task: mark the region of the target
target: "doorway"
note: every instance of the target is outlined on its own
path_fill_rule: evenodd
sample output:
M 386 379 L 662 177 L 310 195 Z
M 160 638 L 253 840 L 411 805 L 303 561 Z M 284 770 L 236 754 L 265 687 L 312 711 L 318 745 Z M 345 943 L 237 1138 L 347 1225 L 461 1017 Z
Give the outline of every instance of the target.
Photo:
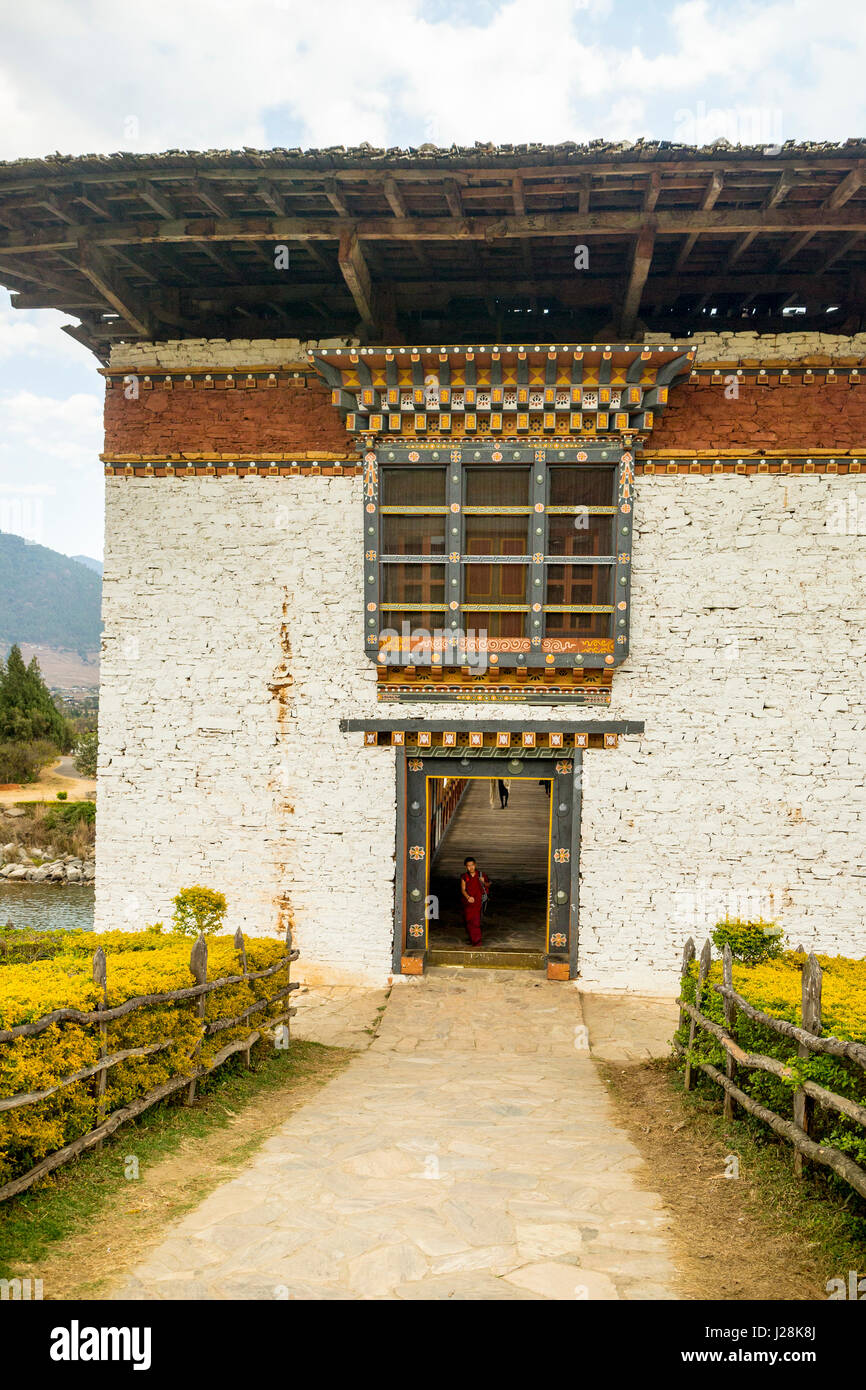
M 547 969 L 548 978 L 567 979 L 577 976 L 578 930 L 578 886 L 582 751 L 534 750 L 498 754 L 463 746 L 400 751 L 397 767 L 397 821 L 394 954 L 394 973 L 422 973 L 426 963 Z M 465 857 L 473 855 L 494 883 L 480 949 L 471 949 L 464 930 L 459 883 Z M 490 807 L 490 782 L 509 779 L 508 809 L 501 810 L 498 789 Z
M 483 955 L 486 963 L 543 967 L 548 947 L 548 922 L 551 798 L 551 778 L 508 776 L 501 778 L 466 778 L 446 825 L 439 836 L 433 814 L 429 825 L 430 867 L 428 882 L 428 962 L 433 963 L 471 963 L 470 956 Z M 490 881 L 489 899 L 482 919 L 482 943 L 475 948 L 470 944 L 464 923 L 460 883 L 466 857 L 471 856 Z M 447 778 L 428 778 L 428 805 L 447 804 Z

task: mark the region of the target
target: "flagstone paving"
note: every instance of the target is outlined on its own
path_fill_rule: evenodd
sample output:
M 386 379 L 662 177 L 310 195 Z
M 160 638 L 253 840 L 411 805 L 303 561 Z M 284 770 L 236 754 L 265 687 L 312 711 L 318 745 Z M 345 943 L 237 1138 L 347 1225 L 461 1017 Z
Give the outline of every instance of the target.
M 242 1172 L 169 1229 L 167 1237 L 113 1296 L 143 1299 L 634 1299 L 674 1298 L 674 1268 L 666 1234 L 670 1220 L 659 1197 L 637 1181 L 643 1159 L 614 1119 L 611 1104 L 590 1056 L 578 990 L 534 973 L 441 968 L 395 984 L 378 1034 L 369 1047 L 263 1145 Z

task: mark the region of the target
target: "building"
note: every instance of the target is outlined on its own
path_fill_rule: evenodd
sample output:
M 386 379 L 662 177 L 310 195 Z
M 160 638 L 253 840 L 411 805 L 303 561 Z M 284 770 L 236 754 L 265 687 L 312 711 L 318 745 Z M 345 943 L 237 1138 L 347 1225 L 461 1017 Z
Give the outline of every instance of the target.
M 0 167 L 0 274 L 19 307 L 62 307 L 82 320 L 72 331 L 100 357 L 106 386 L 106 531 L 96 925 L 105 929 L 165 919 L 178 886 L 199 881 L 227 893 L 231 926 L 265 934 L 293 922 L 309 978 L 378 980 L 424 967 L 432 838 L 451 810 L 454 777 L 547 777 L 551 788 L 546 952 L 548 975 L 611 988 L 668 988 L 687 934 L 704 934 L 723 913 L 775 918 L 793 942 L 854 955 L 864 952 L 864 699 L 866 374 L 866 142 L 773 149 L 591 146 L 186 154 L 22 161 Z

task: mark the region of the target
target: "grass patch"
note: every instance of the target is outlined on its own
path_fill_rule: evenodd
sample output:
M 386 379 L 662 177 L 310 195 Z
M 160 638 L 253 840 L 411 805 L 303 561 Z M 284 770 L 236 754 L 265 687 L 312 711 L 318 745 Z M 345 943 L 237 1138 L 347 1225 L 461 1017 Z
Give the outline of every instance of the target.
M 0 1278 L 29 1272 L 45 1279 L 45 1298 L 99 1295 L 100 1286 L 161 1233 L 164 1223 L 194 1206 L 233 1172 L 288 1115 L 345 1066 L 355 1053 L 307 1041 L 293 1041 L 288 1051 L 278 1051 L 266 1042 L 253 1050 L 253 1069 L 248 1071 L 240 1057 L 231 1058 L 212 1076 L 199 1082 L 196 1099 L 190 1108 L 174 1097 L 134 1120 L 106 1140 L 102 1153 L 90 1152 L 20 1196 L 0 1205 Z M 139 1179 L 129 1180 L 124 1174 L 129 1156 L 138 1160 Z M 110 1231 L 112 1255 L 104 1259 L 106 1231 Z

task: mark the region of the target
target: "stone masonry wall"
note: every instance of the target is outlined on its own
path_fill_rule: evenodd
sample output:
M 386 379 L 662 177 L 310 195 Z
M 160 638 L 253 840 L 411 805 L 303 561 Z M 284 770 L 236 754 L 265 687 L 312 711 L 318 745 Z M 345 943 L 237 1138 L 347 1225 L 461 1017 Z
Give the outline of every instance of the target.
M 269 934 L 293 918 L 306 978 L 385 980 L 390 972 L 395 828 L 394 753 L 362 748 L 360 734 L 340 735 L 339 719 L 396 713 L 376 703 L 374 668 L 362 651 L 362 510 L 359 477 L 108 479 L 97 883 L 98 929 L 167 920 L 177 888 L 197 881 L 224 890 L 230 902 L 229 927 Z M 776 916 L 794 943 L 861 955 L 866 949 L 866 692 L 863 673 L 866 654 L 866 485 L 860 477 L 642 476 L 636 483 L 632 656 L 614 675 L 612 708 L 459 706 L 459 719 L 633 718 L 646 720 L 646 733 L 585 757 L 580 904 L 580 966 L 585 982 L 604 987 L 670 989 L 685 936 L 701 937 L 725 910 Z M 442 705 L 406 707 L 406 716 L 442 718 Z

